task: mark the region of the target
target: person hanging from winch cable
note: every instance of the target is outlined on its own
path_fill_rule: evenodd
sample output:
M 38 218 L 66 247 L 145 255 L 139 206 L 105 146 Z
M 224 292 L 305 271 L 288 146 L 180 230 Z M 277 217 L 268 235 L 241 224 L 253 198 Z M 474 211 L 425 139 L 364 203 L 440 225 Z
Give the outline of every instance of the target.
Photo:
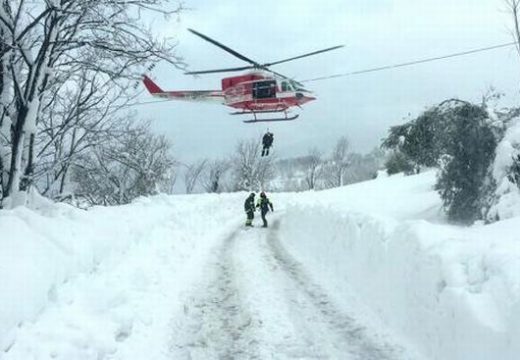
M 254 226 L 252 224 L 254 218 L 255 204 L 255 194 L 253 191 L 248 197 L 245 201 L 244 205 L 244 209 L 246 213 L 247 217 L 245 225 L 250 227 Z
M 268 156 L 269 154 L 269 150 L 273 143 L 274 137 L 273 133 L 269 132 L 269 130 L 268 130 L 262 139 L 262 144 L 263 146 L 261 156 Z
M 266 195 L 265 192 L 261 192 L 261 193 L 256 206 L 260 208 L 262 221 L 263 221 L 263 227 L 268 227 L 268 223 L 266 219 L 266 215 L 269 210 L 274 212 L 273 205 Z

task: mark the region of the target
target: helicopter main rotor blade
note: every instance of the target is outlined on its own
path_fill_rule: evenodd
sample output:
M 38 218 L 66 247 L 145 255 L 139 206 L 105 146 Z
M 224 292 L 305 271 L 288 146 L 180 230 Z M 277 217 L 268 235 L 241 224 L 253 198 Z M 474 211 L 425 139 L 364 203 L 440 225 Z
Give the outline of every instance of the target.
M 308 53 L 298 56 L 285 59 L 269 63 L 263 64 L 262 67 L 267 67 L 294 60 L 310 56 L 317 55 L 317 54 L 333 50 L 344 47 L 344 45 L 338 45 L 340 46 L 336 46 Z
M 260 67 L 261 65 L 255 61 L 251 59 L 250 59 L 243 55 L 224 45 L 214 40 L 207 36 L 192 29 L 188 29 L 189 31 L 207 41 L 213 44 L 238 58 L 251 64 L 255 66 L 256 67 Z
M 216 73 L 229 72 L 246 70 L 255 68 L 255 66 L 245 66 L 243 67 L 230 68 L 220 69 L 209 70 L 193 71 L 185 72 L 184 74 L 188 75 L 207 74 L 212 73 Z
M 304 88 L 304 85 L 293 78 L 282 74 L 272 70 L 268 68 L 262 68 L 262 69 L 271 73 L 278 76 L 279 77 L 290 81 L 296 84 L 302 88 Z
M 279 77 L 285 79 L 291 80 L 291 78 L 282 74 L 265 67 L 266 68 L 262 67 L 262 70 L 264 70 L 278 76 Z

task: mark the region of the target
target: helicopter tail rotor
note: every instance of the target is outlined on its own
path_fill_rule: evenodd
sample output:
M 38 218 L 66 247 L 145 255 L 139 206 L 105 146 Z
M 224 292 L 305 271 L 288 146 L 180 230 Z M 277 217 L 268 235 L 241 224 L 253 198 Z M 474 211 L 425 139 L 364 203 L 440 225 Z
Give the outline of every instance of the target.
M 145 75 L 143 75 L 143 82 L 148 91 L 152 94 L 157 94 L 165 92 L 152 80 L 147 76 Z

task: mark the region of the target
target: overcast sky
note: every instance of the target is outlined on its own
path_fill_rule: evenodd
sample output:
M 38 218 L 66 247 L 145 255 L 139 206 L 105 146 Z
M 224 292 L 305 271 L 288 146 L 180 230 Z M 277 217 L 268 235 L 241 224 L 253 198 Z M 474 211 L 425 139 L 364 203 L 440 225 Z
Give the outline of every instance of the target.
M 260 62 L 268 62 L 344 43 L 345 48 L 273 67 L 277 71 L 297 79 L 306 79 L 448 54 L 513 41 L 509 31 L 511 21 L 502 0 L 286 0 L 241 1 L 237 0 L 185 0 L 185 5 L 191 9 L 162 27 L 157 20 L 155 25 L 162 34 L 175 37 L 179 41 L 178 52 L 193 70 L 246 65 L 241 61 L 190 33 L 185 29 L 193 28 Z M 318 99 L 306 105 L 295 122 L 243 124 L 239 117 L 227 115 L 233 110 L 222 105 L 189 103 L 174 101 L 137 107 L 141 117 L 152 119 L 155 129 L 172 139 L 177 157 L 186 162 L 200 158 L 224 156 L 231 153 L 239 139 L 254 137 L 259 139 L 268 127 L 275 135 L 275 153 L 281 158 L 304 154 L 313 146 L 327 151 L 340 135 L 348 136 L 354 151 L 367 152 L 378 145 L 390 126 L 402 123 L 429 106 L 453 96 L 477 102 L 490 86 L 508 94 L 503 104 L 519 103 L 520 58 L 512 47 L 417 66 L 308 83 L 307 87 L 314 92 Z M 187 76 L 170 65 L 162 64 L 152 70 L 151 75 L 163 89 L 220 89 L 221 75 Z M 144 93 L 140 101 L 154 100 Z

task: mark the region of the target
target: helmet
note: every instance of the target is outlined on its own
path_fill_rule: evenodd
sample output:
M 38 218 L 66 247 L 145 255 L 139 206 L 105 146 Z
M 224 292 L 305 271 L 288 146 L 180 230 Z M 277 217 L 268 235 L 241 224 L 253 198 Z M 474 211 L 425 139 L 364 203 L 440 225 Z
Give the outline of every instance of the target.
M 266 196 L 265 192 L 262 191 L 260 194 L 261 197 L 265 197 Z
M 255 197 L 255 193 L 254 192 L 250 193 L 249 197 L 250 196 L 251 197 Z

